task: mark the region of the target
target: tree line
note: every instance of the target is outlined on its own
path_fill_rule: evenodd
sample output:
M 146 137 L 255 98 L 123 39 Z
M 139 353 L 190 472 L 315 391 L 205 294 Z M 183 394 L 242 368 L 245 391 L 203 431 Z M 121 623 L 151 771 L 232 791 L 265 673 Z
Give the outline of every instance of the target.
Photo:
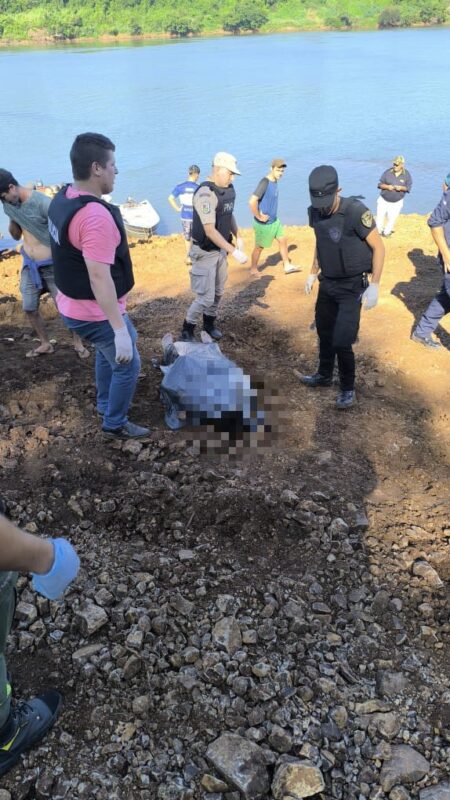
M 189 0 L 0 0 L 0 37 L 9 40 L 22 40 L 46 37 L 58 41 L 85 37 L 154 34 L 163 34 L 182 37 L 221 30 L 234 34 L 262 31 L 267 32 L 292 28 L 308 30 L 327 29 L 348 30 L 354 28 L 395 28 L 416 25 L 445 24 L 449 15 L 448 0 L 198 0 L 194 3 Z

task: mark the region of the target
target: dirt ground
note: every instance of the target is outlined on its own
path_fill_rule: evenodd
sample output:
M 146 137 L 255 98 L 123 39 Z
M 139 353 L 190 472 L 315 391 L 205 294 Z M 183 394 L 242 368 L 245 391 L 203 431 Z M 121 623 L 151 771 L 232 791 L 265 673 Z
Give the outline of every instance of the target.
M 248 281 L 247 269 L 230 261 L 228 285 L 219 322 L 225 334 L 220 346 L 227 356 L 277 389 L 286 407 L 286 418 L 273 449 L 255 455 L 233 467 L 240 498 L 240 518 L 229 520 L 223 497 L 217 499 L 223 522 L 222 555 L 238 550 L 257 562 L 261 575 L 270 575 L 274 561 L 295 579 L 300 553 L 274 537 L 276 510 L 269 524 L 252 504 L 252 489 L 257 485 L 304 486 L 306 491 L 331 488 L 337 511 L 364 509 L 370 525 L 364 543 L 375 574 L 384 568 L 376 561 L 380 546 L 389 552 L 384 579 L 389 584 L 390 562 L 395 563 L 397 546 L 407 528 L 428 531 L 421 546 L 429 560 L 447 544 L 450 535 L 448 482 L 450 433 L 448 399 L 450 384 L 450 317 L 445 318 L 437 332 L 443 348 L 433 352 L 410 341 L 411 328 L 435 293 L 441 281 L 435 249 L 423 216 L 401 216 L 395 235 L 386 242 L 386 259 L 379 306 L 363 314 L 357 353 L 357 406 L 343 413 L 333 407 L 337 387 L 314 392 L 300 385 L 296 372 L 309 373 L 316 368 L 317 344 L 313 324 L 315 292 L 310 298 L 303 292 L 313 253 L 313 236 L 308 228 L 288 228 L 292 261 L 303 267 L 299 274 L 284 276 L 276 249 L 269 250 L 259 281 Z M 26 360 L 31 334 L 20 310 L 18 288 L 19 256 L 0 260 L 0 356 L 1 360 L 0 437 L 1 491 L 27 511 L 30 529 L 50 533 L 75 531 L 77 518 L 67 501 L 89 489 L 103 499 L 126 489 L 120 463 L 127 457 L 127 482 L 147 465 L 135 462 L 102 440 L 94 410 L 93 358 L 80 362 L 71 349 L 69 336 L 57 318 L 50 298 L 43 302 L 43 311 L 56 344 L 54 355 Z M 160 374 L 150 360 L 161 355 L 160 339 L 167 331 L 178 334 L 190 296 L 188 268 L 184 264 L 184 246 L 180 236 L 170 236 L 132 247 L 136 283 L 128 306 L 139 333 L 143 372 L 130 418 L 153 428 L 153 446 L 169 475 L 173 459 L 184 459 L 183 434 L 167 431 L 158 394 Z M 185 521 L 191 544 L 206 538 L 211 490 L 198 503 L 196 519 Z M 21 685 L 40 682 L 39 671 L 32 679 L 18 656 L 14 661 Z M 125 540 L 133 542 L 133 515 L 120 517 Z M 200 472 L 222 469 L 213 458 L 201 461 Z M 110 522 L 111 540 L 121 547 L 117 519 Z M 33 512 L 49 500 L 52 512 L 34 520 Z M 446 648 L 425 643 L 435 657 L 446 660 Z M 74 710 L 70 703 L 66 729 L 76 730 Z M 104 558 L 111 554 L 103 535 L 93 562 L 105 544 Z M 252 233 L 243 232 L 247 253 L 252 249 Z M 86 548 L 89 530 L 79 534 Z M 239 546 L 229 532 L 241 533 Z M 309 567 L 315 563 L 312 551 L 307 558 Z M 54 673 L 62 674 L 64 659 Z

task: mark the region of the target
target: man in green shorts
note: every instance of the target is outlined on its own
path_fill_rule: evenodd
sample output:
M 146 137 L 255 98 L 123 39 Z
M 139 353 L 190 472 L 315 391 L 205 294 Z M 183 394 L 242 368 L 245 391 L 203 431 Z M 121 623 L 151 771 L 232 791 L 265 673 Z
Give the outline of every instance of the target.
M 250 277 L 261 277 L 257 267 L 261 253 L 264 248 L 270 247 L 276 238 L 284 267 L 285 274 L 297 272 L 301 269 L 291 263 L 288 252 L 288 245 L 283 226 L 277 216 L 278 206 L 278 182 L 283 175 L 286 167 L 285 161 L 279 157 L 272 161 L 270 172 L 259 183 L 249 201 L 249 205 L 254 217 L 255 245 L 251 258 Z

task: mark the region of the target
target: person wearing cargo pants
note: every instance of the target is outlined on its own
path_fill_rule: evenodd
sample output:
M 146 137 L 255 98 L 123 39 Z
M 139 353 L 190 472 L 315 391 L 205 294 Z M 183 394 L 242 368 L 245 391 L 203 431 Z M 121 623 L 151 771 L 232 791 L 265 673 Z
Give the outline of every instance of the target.
M 199 186 L 194 195 L 193 208 L 192 246 L 190 253 L 192 264 L 190 274 L 192 290 L 196 296 L 187 311 L 181 334 L 183 341 L 194 341 L 194 332 L 198 317 L 203 313 L 203 329 L 214 339 L 219 340 L 223 335 L 215 323 L 219 305 L 224 291 L 227 278 L 227 254 L 231 254 L 239 264 L 247 263 L 247 257 L 242 250 L 243 244 L 238 235 L 238 228 L 233 214 L 235 199 L 235 192 L 232 181 L 235 175 L 240 174 L 234 156 L 220 151 L 214 157 L 211 176 Z M 233 236 L 236 242 L 236 246 L 230 242 Z

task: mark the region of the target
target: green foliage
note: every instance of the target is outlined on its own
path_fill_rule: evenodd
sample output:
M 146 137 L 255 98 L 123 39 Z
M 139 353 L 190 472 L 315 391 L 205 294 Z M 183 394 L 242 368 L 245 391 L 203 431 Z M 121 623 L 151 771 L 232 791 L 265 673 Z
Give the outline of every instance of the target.
M 401 13 L 397 8 L 387 7 L 381 12 L 379 19 L 378 24 L 380 28 L 387 28 L 398 27 L 402 24 L 401 21 L 402 18 Z
M 221 29 L 237 34 L 244 31 L 271 30 L 296 29 L 312 30 L 326 27 L 341 30 L 348 30 L 360 27 L 385 28 L 441 24 L 448 19 L 450 0 L 253 0 L 195 0 L 195 4 L 190 0 L 0 0 L 0 35 L 3 40 L 33 40 L 41 34 L 59 40 L 96 36 L 103 34 L 137 36 L 148 33 L 183 37 L 201 31 L 217 31 Z
M 252 2 L 249 0 L 242 0 L 237 3 L 223 19 L 223 30 L 234 33 L 238 33 L 243 30 L 250 30 L 255 31 L 260 29 L 268 20 L 264 7 L 260 4 Z
M 197 20 L 192 20 L 185 17 L 174 16 L 173 18 L 169 19 L 165 26 L 165 31 L 173 36 L 185 37 L 191 34 L 198 33 L 202 27 L 201 23 Z

